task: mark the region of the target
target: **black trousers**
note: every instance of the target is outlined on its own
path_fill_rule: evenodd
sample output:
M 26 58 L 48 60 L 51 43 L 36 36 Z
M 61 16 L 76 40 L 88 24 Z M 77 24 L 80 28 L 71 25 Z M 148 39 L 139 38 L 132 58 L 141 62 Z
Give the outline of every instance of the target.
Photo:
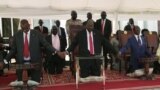
M 29 77 L 31 77 L 31 80 L 38 82 L 40 82 L 41 75 L 42 73 L 41 74 L 42 70 L 42 65 L 40 62 L 35 64 L 39 64 L 34 68 L 32 69 L 28 69 L 27 72 Z M 16 72 L 16 76 L 17 74 L 18 81 L 22 81 L 23 79 L 22 80 L 23 76 L 22 77 L 23 73 L 23 70 L 21 69 L 17 69 Z M 25 62 L 24 60 L 24 63 L 29 63 L 29 61 Z M 32 64 L 32 63 L 31 62 L 31 64 Z
M 55 56 L 51 56 L 51 57 L 48 61 L 48 73 L 51 74 L 61 74 L 63 71 L 64 63 L 64 59 L 62 59 L 57 55 L 53 55 Z
M 3 70 L 4 69 L 0 70 L 0 75 L 1 77 L 4 73 Z
M 80 77 L 83 78 L 90 76 L 100 76 L 100 66 L 102 62 L 102 60 L 95 59 L 91 59 L 87 60 L 83 59 L 84 60 L 79 60 L 80 70 Z

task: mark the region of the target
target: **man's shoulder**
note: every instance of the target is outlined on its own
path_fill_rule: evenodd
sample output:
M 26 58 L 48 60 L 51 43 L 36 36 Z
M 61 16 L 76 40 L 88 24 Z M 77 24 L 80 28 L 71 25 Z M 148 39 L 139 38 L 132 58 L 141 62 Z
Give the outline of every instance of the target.
M 32 34 L 36 34 L 40 33 L 40 32 L 34 29 L 31 29 L 30 32 Z
M 40 28 L 39 27 L 39 26 L 35 26 L 34 29 Z
M 51 35 L 47 35 L 46 38 L 46 39 L 50 39 L 51 37 Z
M 106 18 L 106 22 L 110 22 L 111 24 L 111 20 L 110 20 Z
M 135 36 L 134 35 L 129 38 L 127 39 L 131 41 L 135 39 Z
M 69 19 L 65 22 L 67 23 L 72 21 L 73 20 Z
M 43 26 L 43 28 L 48 29 L 46 26 Z
M 79 19 L 76 19 L 76 21 L 81 22 L 83 22 Z
M 62 27 L 59 28 L 62 30 L 64 30 L 64 28 Z
M 15 35 L 19 34 L 23 32 L 23 30 L 18 30 L 15 34 Z
M 101 20 L 102 19 L 97 19 L 96 22 L 100 22 Z

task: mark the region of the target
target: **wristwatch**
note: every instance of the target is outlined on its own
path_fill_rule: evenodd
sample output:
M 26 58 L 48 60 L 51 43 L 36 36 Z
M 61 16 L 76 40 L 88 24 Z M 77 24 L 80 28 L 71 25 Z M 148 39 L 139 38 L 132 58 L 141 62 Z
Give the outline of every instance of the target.
M 56 50 L 54 53 L 51 54 L 53 55 L 57 54 L 57 52 Z

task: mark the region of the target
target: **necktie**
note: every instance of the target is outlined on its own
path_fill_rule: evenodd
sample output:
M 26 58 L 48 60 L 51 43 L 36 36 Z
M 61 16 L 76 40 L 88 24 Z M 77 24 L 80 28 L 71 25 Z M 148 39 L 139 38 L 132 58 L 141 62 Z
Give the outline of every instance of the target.
M 23 54 L 25 58 L 29 57 L 29 49 L 28 40 L 27 33 L 25 33 L 25 39 L 24 43 Z
M 104 33 L 104 20 L 102 20 L 101 25 L 101 29 L 103 35 Z
M 131 29 L 134 34 L 135 29 L 134 31 L 135 28 L 134 25 L 131 25 Z
M 140 47 L 141 44 L 140 37 L 138 35 L 138 44 Z
M 90 49 L 90 54 L 93 55 L 94 54 L 94 50 L 92 38 L 91 34 L 90 32 L 89 37 Z

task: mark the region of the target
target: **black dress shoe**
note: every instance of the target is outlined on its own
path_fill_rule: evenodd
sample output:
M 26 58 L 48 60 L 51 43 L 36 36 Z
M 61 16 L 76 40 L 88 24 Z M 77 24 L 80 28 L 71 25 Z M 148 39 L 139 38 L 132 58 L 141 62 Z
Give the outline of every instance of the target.
M 147 80 L 147 76 L 145 75 L 144 75 L 139 78 L 142 80 Z
M 153 75 L 148 75 L 147 78 L 147 80 L 155 80 L 155 76 Z

